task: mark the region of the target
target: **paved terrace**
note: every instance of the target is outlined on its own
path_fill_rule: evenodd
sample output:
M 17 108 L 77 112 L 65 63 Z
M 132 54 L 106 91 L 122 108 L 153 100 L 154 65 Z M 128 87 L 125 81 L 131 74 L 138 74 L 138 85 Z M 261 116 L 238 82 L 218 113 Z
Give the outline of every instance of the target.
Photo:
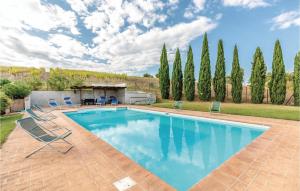
M 102 190 L 116 190 L 112 183 L 127 176 L 129 176 L 138 183 L 129 190 L 151 190 L 155 191 L 166 190 L 175 190 L 154 175 L 123 155 L 108 144 L 84 129 L 63 115 L 60 110 L 55 112 L 58 117 L 56 121 L 59 125 L 66 126 L 73 130 L 73 134 L 67 139 L 76 146 L 65 155 L 55 152 L 40 152 L 27 159 L 23 157 L 40 144 L 35 141 L 20 128 L 15 129 L 1 149 L 0 162 L 0 190 Z M 214 114 L 192 111 L 178 111 L 171 109 L 166 109 L 149 107 L 133 106 L 139 108 L 205 117 L 267 125 L 272 127 L 252 143 L 228 160 L 204 179 L 195 185 L 191 190 L 195 190 L 199 191 L 204 190 L 208 191 L 215 190 L 233 190 L 274 191 L 278 190 L 293 191 L 300 191 L 300 131 L 299 122 L 293 121 L 271 119 L 222 114 Z

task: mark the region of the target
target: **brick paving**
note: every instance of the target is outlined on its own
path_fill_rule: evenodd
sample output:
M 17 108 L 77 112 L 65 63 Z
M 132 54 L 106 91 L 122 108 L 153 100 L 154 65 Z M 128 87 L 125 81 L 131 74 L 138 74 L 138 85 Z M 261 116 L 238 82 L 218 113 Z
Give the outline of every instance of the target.
M 47 152 L 50 150 L 45 149 L 46 152 L 40 152 L 27 159 L 23 157 L 40 144 L 34 140 L 21 129 L 16 128 L 2 147 L 0 151 L 0 190 L 101 190 L 105 191 L 116 190 L 112 183 L 116 181 L 129 176 L 138 183 L 129 190 L 151 190 L 155 191 L 166 190 L 175 190 L 159 178 L 134 162 L 105 142 L 78 125 L 62 114 L 60 110 L 54 113 L 59 117 L 55 120 L 59 125 L 69 127 L 73 133 L 67 140 L 74 144 L 74 148 L 64 155 L 56 152 Z M 192 191 L 229 190 L 277 191 L 275 190 L 296 191 L 300 190 L 300 122 L 294 121 L 262 118 L 222 114 L 214 114 L 202 112 L 167 109 L 139 106 L 133 106 L 137 108 L 168 112 L 212 118 L 243 122 L 266 125 L 271 127 L 271 128 L 245 148 L 224 163 L 205 178 L 191 188 Z M 58 145 L 62 150 L 64 145 Z

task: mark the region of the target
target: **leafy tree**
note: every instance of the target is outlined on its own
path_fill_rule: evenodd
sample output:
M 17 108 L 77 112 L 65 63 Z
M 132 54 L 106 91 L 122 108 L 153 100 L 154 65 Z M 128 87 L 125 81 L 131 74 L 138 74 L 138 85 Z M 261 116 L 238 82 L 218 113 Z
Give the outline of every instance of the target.
M 300 104 L 300 86 L 299 88 L 300 84 L 300 52 L 298 52 L 295 57 L 294 62 L 294 75 L 293 79 L 294 93 L 294 104 L 295 106 L 299 106 Z
M 29 95 L 31 93 L 31 89 L 29 85 L 24 82 L 20 81 L 15 81 L 17 82 L 7 84 L 3 86 L 3 90 L 6 95 L 13 99 L 22 99 Z
M 55 90 L 62 91 L 67 88 L 67 87 L 69 83 L 68 79 L 63 75 L 61 70 L 57 68 L 58 69 L 51 69 L 50 72 L 50 76 L 47 82 L 48 82 L 49 85 L 51 89 Z
M 235 103 L 241 103 L 242 99 L 242 95 L 243 85 L 242 86 L 243 78 L 243 70 L 240 66 L 239 63 L 238 50 L 236 45 L 235 44 L 233 56 L 233 60 L 231 74 L 231 80 L 232 88 L 231 92 L 233 101 Z
M 1 89 L 5 84 L 7 84 L 11 83 L 11 81 L 7 79 L 0 79 L 0 85 Z
M 160 59 L 159 77 L 159 81 L 160 87 L 161 95 L 163 99 L 167 99 L 169 98 L 170 84 L 169 68 L 167 56 L 167 53 L 166 48 L 164 43 Z
M 187 56 L 187 62 L 185 66 L 184 75 L 184 90 L 185 96 L 188 101 L 192 101 L 194 100 L 195 92 L 195 85 L 194 68 L 194 64 L 192 48 L 190 45 L 189 48 Z
M 250 84 L 251 90 L 251 99 L 252 103 L 262 103 L 264 98 L 264 92 L 266 76 L 266 66 L 264 62 L 263 54 L 260 48 L 258 46 L 253 57 L 252 69 L 251 78 L 250 77 L 251 86 Z
M 43 85 L 43 83 L 40 78 L 34 76 L 30 78 L 27 80 L 28 85 L 30 86 L 32 90 L 37 90 L 41 89 L 41 88 Z
M 213 80 L 213 84 L 215 93 L 215 99 L 222 102 L 225 100 L 226 90 L 226 81 L 225 72 L 226 74 L 225 67 L 225 60 L 224 53 L 223 44 L 222 40 L 219 40 L 218 45 L 218 52 L 216 64 L 215 73 Z
M 10 105 L 12 101 L 11 100 L 4 92 L 0 91 L 0 113 L 1 115 L 5 113 L 5 111 Z
M 32 90 L 37 90 L 41 89 L 41 88 L 43 84 L 42 80 L 41 79 L 41 75 L 43 70 L 42 69 L 38 70 L 36 69 L 34 69 L 30 71 L 31 75 L 30 76 L 26 81 L 30 86 Z
M 205 33 L 202 46 L 202 51 L 200 69 L 198 83 L 198 90 L 199 98 L 202 100 L 207 101 L 211 99 L 211 72 L 210 65 L 209 50 L 208 43 L 207 34 Z
M 173 66 L 172 79 L 172 95 L 174 100 L 177 100 L 175 101 L 181 100 L 182 96 L 182 86 L 183 88 L 182 79 L 183 78 L 182 74 L 181 59 L 179 49 L 177 48 L 174 62 Z
M 275 44 L 273 55 L 272 70 L 272 74 L 271 79 L 269 84 L 270 94 L 270 98 L 272 103 L 275 104 L 283 104 L 285 100 L 286 94 L 286 86 L 285 69 L 282 52 L 281 46 L 279 40 L 277 40 Z
M 154 77 L 150 74 L 147 73 L 143 74 L 143 77 L 153 78 Z
M 82 76 L 78 75 L 72 75 L 67 78 L 68 83 L 68 87 L 79 86 L 83 85 L 84 81 L 84 78 Z

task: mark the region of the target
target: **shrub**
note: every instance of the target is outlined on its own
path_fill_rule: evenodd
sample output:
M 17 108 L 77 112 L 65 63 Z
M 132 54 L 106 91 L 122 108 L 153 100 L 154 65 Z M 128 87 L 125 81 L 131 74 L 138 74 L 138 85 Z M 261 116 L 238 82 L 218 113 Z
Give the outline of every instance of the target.
M 7 84 L 11 83 L 11 81 L 7 79 L 0 79 L 0 85 L 1 89 L 5 84 Z
M 5 110 L 9 107 L 11 103 L 11 99 L 3 92 L 0 91 L 0 109 L 1 115 L 5 113 Z
M 13 99 L 22 99 L 29 95 L 31 93 L 31 89 L 30 86 L 23 82 L 19 81 L 16 82 L 7 84 L 3 86 L 3 90 L 6 95 Z
M 154 77 L 150 74 L 148 73 L 144 73 L 146 74 L 143 74 L 143 77 L 153 78 Z

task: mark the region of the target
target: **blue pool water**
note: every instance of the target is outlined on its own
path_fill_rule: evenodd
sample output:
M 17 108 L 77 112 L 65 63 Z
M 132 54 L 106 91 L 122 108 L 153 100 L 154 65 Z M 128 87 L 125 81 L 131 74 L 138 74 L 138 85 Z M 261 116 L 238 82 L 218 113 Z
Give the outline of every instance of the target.
M 98 109 L 64 113 L 70 118 L 97 136 L 104 140 L 118 150 L 178 190 L 182 191 L 188 189 L 203 178 L 229 158 L 256 138 L 266 130 L 258 126 L 245 125 L 240 123 L 234 123 L 201 118 L 197 118 L 154 112 L 142 111 L 123 108 L 125 109 Z

